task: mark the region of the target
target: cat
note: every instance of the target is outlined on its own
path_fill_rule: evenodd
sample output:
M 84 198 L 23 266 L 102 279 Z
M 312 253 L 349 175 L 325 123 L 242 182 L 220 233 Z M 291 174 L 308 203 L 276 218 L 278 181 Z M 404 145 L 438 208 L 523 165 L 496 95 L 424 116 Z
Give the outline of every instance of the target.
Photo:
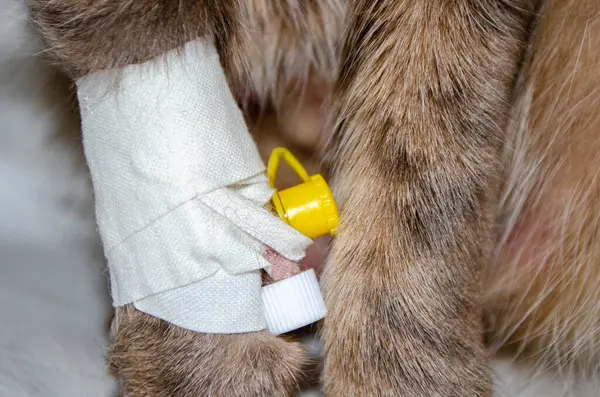
M 31 20 L 46 47 L 46 53 L 72 79 L 93 71 L 146 61 L 200 36 L 213 36 L 232 91 L 251 122 L 257 111 L 271 106 L 288 137 L 307 148 L 322 151 L 324 167 L 331 176 L 342 219 L 321 278 L 329 313 L 321 329 L 325 350 L 323 389 L 327 396 L 491 396 L 490 352 L 504 347 L 560 367 L 579 364 L 590 373 L 596 370 L 598 323 L 597 215 L 599 207 L 595 132 L 600 125 L 595 70 L 600 33 L 600 6 L 593 0 L 356 0 L 302 1 L 234 0 L 28 0 Z M 127 306 L 116 311 L 108 360 L 125 396 L 288 396 L 297 389 L 306 361 L 299 343 L 263 332 L 234 335 L 200 334 L 181 329 Z M 298 93 L 320 91 L 316 104 L 297 103 Z

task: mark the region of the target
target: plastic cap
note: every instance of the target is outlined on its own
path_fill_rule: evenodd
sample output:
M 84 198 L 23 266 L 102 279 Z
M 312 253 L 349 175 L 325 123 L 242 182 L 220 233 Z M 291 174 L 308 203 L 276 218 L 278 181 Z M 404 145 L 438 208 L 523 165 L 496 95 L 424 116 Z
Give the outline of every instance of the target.
M 275 209 L 281 219 L 299 232 L 312 239 L 328 234 L 335 236 L 339 224 L 337 207 L 330 189 L 323 177 L 318 174 L 310 176 L 295 157 L 286 148 L 276 148 L 272 153 L 268 163 L 267 172 L 270 186 L 274 188 L 276 176 L 280 160 L 284 160 L 296 174 L 303 183 L 274 193 L 272 197 L 272 201 Z
M 309 270 L 288 278 L 266 286 L 262 287 L 262 296 L 268 330 L 273 334 L 277 335 L 289 332 L 313 323 L 325 317 L 326 313 L 326 307 L 321 293 L 316 275 L 313 269 Z

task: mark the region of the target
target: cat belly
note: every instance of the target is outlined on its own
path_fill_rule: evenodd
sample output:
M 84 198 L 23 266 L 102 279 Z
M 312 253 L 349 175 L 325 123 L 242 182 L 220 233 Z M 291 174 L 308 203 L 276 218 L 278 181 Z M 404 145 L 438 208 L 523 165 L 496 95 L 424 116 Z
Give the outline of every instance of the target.
M 567 0 L 559 2 L 547 2 L 542 9 L 531 43 L 529 56 L 517 91 L 504 154 L 504 186 L 499 196 L 496 223 L 496 251 L 486 270 L 484 293 L 490 340 L 494 348 L 506 347 L 552 366 L 573 368 L 574 364 L 585 371 L 596 371 L 600 351 L 596 348 L 600 342 L 600 241 L 599 237 L 600 199 L 600 69 L 600 13 L 600 2 L 587 0 Z

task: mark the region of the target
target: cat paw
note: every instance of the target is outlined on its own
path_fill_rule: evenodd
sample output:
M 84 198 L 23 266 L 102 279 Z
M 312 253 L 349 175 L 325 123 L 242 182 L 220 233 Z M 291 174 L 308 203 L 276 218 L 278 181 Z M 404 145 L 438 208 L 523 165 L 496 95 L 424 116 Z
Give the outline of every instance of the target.
M 131 307 L 119 308 L 113 326 L 114 339 L 108 357 L 112 372 L 120 381 L 122 397 L 190 397 L 211 396 L 284 397 L 290 396 L 298 390 L 305 359 L 301 346 L 265 332 L 258 332 L 239 334 L 202 334 L 179 328 L 164 321 L 138 311 Z

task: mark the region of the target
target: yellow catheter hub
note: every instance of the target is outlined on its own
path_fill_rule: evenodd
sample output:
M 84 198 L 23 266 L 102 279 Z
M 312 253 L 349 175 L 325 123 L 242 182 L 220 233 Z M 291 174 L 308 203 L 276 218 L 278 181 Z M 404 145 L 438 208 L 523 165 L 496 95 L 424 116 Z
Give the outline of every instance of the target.
M 272 201 L 276 211 L 281 219 L 299 232 L 312 239 L 328 234 L 334 236 L 338 228 L 339 220 L 337 207 L 329 187 L 322 176 L 318 174 L 310 176 L 296 158 L 286 148 L 276 148 L 271 154 L 268 164 L 267 171 L 270 186 L 275 189 L 275 179 L 281 159 L 289 166 L 304 183 L 273 193 Z

